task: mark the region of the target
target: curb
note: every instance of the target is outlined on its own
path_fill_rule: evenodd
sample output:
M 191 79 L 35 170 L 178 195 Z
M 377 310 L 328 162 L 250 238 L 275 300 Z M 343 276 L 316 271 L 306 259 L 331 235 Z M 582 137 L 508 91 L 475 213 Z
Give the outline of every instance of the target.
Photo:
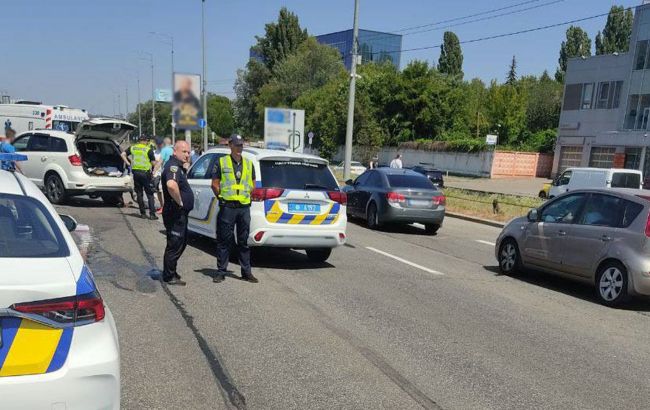
M 489 220 L 456 213 L 446 211 L 445 216 L 463 220 L 467 221 L 481 224 L 498 228 L 503 228 L 505 225 L 505 223 L 496 221 Z

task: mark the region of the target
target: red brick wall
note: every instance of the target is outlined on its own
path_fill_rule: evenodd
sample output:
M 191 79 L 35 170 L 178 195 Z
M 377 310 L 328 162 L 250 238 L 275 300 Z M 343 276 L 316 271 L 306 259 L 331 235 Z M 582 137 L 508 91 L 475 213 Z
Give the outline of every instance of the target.
M 549 154 L 545 154 L 524 152 L 502 151 L 495 151 L 492 164 L 491 173 L 491 178 L 520 177 L 549 177 L 552 170 L 553 156 Z
M 615 168 L 624 168 L 625 166 L 625 160 L 626 158 L 625 153 L 616 153 L 614 156 L 612 167 Z

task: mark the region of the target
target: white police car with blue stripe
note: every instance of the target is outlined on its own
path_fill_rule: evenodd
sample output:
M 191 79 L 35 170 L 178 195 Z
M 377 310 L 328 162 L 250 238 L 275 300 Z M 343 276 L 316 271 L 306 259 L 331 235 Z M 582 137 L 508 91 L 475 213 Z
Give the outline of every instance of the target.
M 90 271 L 84 262 L 68 229 L 74 229 L 76 222 L 69 217 L 59 217 L 42 192 L 31 182 L 20 174 L 0 170 L 0 273 L 0 409 L 48 409 L 52 408 L 77 409 L 118 409 L 120 405 L 119 345 L 116 327 L 110 311 L 104 304 Z M 21 155 L 0 154 L 0 161 L 22 159 Z

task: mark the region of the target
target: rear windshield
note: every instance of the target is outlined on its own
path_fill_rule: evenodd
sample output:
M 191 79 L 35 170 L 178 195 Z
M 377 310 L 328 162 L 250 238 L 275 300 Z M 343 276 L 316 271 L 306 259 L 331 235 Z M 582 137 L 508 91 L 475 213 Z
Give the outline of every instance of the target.
M 442 177 L 442 172 L 440 171 L 427 171 L 427 175 L 432 178 L 439 179 L 443 178 Z
M 639 189 L 641 182 L 641 175 L 634 173 L 614 172 L 612 177 L 611 188 L 630 188 Z
M 412 188 L 431 189 L 435 189 L 435 188 L 427 177 L 422 176 L 404 175 L 388 175 L 388 180 L 390 187 L 397 188 Z
M 51 215 L 41 203 L 31 197 L 0 194 L 0 258 L 48 258 L 69 256 L 69 252 L 62 234 Z
M 339 189 L 337 182 L 325 164 L 306 162 L 298 160 L 261 160 L 260 165 L 262 184 L 263 187 L 274 187 L 288 189 L 318 189 L 335 191 Z

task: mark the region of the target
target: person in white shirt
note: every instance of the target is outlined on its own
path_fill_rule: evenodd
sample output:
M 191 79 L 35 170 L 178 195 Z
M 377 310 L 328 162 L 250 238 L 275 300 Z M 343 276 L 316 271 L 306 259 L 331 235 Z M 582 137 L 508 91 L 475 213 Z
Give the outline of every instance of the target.
M 154 155 L 156 162 L 153 172 L 152 185 L 157 195 L 160 206 L 156 211 L 156 213 L 162 213 L 162 209 L 164 205 L 164 200 L 162 191 L 160 183 L 161 179 L 163 161 L 162 156 L 162 151 L 165 146 L 163 138 L 156 138 L 155 141 L 156 145 L 156 149 L 154 151 Z
M 390 163 L 390 168 L 403 168 L 402 157 L 402 155 L 401 154 L 397 154 L 397 155 Z

